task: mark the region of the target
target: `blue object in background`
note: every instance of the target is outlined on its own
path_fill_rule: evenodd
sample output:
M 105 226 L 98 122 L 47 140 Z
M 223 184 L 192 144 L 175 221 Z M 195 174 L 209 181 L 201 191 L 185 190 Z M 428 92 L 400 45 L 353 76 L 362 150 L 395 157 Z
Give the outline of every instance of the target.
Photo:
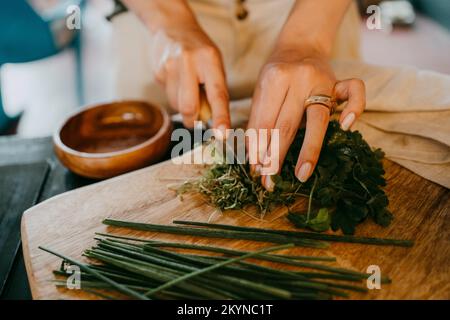
M 416 9 L 430 17 L 445 27 L 450 31 L 450 0 L 411 0 L 411 2 L 416 8 Z
M 57 53 L 63 48 L 58 47 L 50 25 L 57 19 L 64 19 L 66 16 L 66 9 L 69 4 L 82 5 L 83 0 L 71 0 L 61 1 L 61 5 L 59 9 L 54 12 L 50 19 L 46 19 L 40 16 L 29 4 L 26 0 L 0 0 L 0 66 L 6 63 L 20 63 L 32 61 L 48 57 Z M 77 63 L 77 86 L 79 98 L 82 99 L 81 80 L 81 66 L 80 62 L 81 58 L 80 39 L 79 33 L 74 30 L 75 34 L 70 45 L 74 46 L 76 51 Z M 1 86 L 0 88 L 0 133 L 5 130 L 9 123 L 13 120 L 5 114 L 1 98 Z
M 12 119 L 6 115 L 3 109 L 2 102 L 1 89 L 0 91 L 0 133 L 7 128 L 7 127 L 9 123 Z

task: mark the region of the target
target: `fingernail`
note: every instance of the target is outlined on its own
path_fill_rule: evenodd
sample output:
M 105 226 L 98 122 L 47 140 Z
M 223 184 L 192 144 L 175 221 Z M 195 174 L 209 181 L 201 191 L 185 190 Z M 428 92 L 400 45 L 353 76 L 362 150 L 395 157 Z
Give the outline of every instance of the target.
M 341 128 L 345 131 L 346 131 L 350 128 L 354 121 L 356 117 L 355 113 L 351 112 L 353 113 L 349 113 L 344 119 L 341 124 Z
M 301 181 L 299 182 L 305 182 L 308 180 L 312 166 L 310 162 L 306 162 L 302 164 L 297 174 L 297 178 Z
M 268 175 L 263 177 L 264 181 L 264 185 L 267 191 L 271 192 L 274 191 L 275 184 L 273 180 L 271 175 Z

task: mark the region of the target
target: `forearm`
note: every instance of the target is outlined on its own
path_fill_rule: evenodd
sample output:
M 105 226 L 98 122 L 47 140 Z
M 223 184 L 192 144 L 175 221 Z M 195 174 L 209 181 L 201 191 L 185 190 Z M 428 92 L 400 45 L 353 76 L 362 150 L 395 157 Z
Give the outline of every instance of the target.
M 191 9 L 185 0 L 173 0 L 169 1 L 165 0 L 122 0 L 123 4 L 130 10 L 134 12 L 150 31 L 156 31 L 160 29 L 170 29 L 170 26 L 183 24 L 187 26 L 197 24 L 195 17 Z
M 302 53 L 306 56 L 313 55 L 322 55 L 327 57 L 330 55 L 337 31 L 348 8 L 352 0 L 297 0 L 286 22 L 281 31 L 277 41 L 277 48 L 282 48 L 285 50 L 294 50 Z

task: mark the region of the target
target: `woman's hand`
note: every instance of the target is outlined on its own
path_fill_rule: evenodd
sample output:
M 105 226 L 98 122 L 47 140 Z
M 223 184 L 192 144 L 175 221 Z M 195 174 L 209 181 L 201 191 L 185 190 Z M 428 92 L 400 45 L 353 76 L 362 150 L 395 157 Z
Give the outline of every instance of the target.
M 126 0 L 125 2 L 141 19 L 146 25 L 152 38 L 149 57 L 156 80 L 165 88 L 170 105 L 182 115 L 184 125 L 189 128 L 194 127 L 194 122 L 198 117 L 200 105 L 199 85 L 204 85 L 207 98 L 211 106 L 212 112 L 213 127 L 224 130 L 230 127 L 229 110 L 229 101 L 225 75 L 221 54 L 216 46 L 201 28 L 195 18 L 191 10 L 185 1 L 178 0 L 174 1 L 158 0 L 151 1 L 143 0 Z
M 262 173 L 262 183 L 268 190 L 272 190 L 274 186 L 270 175 L 278 172 L 264 172 L 264 167 L 271 163 L 270 168 L 275 163 L 279 171 L 290 146 L 300 125 L 302 118 L 306 115 L 306 133 L 295 170 L 295 174 L 300 181 L 305 182 L 311 175 L 317 162 L 330 117 L 330 110 L 325 106 L 318 104 L 309 105 L 305 110 L 304 104 L 307 98 L 313 95 L 328 95 L 340 100 L 348 100 L 348 104 L 342 113 L 339 120 L 342 128 L 346 131 L 363 111 L 365 106 L 365 89 L 364 84 L 361 80 L 355 79 L 337 81 L 326 57 L 314 52 L 305 55 L 297 50 L 285 50 L 275 50 L 261 72 L 253 99 L 249 128 L 262 129 L 279 129 L 279 145 L 275 148 L 270 146 L 271 141 L 267 144 L 259 144 L 257 148 L 258 164 L 252 166 L 252 171 L 257 174 Z M 274 154 L 269 154 L 268 150 L 279 151 Z
M 228 94 L 220 52 L 199 26 L 188 26 L 184 25 L 177 31 L 171 30 L 171 35 L 164 35 L 154 44 L 163 46 L 165 48 L 157 48 L 153 56 L 154 61 L 159 61 L 158 65 L 155 69 L 156 80 L 164 86 L 171 106 L 182 115 L 184 125 L 189 128 L 194 127 L 194 121 L 198 119 L 200 102 L 199 97 L 199 85 L 204 84 L 206 94 L 212 110 L 213 127 L 223 130 L 227 129 L 230 125 L 228 103 Z

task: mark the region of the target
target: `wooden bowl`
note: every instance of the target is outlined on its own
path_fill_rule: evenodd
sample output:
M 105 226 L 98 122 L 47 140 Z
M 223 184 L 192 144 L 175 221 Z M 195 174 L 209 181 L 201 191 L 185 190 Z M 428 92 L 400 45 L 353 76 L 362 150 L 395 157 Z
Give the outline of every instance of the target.
M 130 171 L 141 168 L 156 162 L 165 154 L 169 146 L 172 124 L 168 113 L 162 108 L 140 101 L 122 101 L 91 106 L 85 108 L 68 118 L 54 135 L 54 146 L 55 152 L 61 162 L 72 171 L 82 176 L 100 179 L 112 177 Z

